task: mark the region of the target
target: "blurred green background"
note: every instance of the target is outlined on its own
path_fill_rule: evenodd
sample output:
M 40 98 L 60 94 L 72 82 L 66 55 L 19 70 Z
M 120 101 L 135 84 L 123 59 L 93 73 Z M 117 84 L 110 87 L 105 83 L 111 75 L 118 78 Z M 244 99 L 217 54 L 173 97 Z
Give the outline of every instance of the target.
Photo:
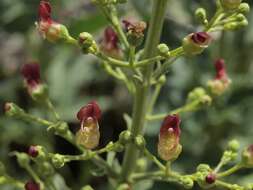
M 61 44 L 51 44 L 41 38 L 36 30 L 34 23 L 37 19 L 37 7 L 40 0 L 1 0 L 0 5 L 0 103 L 2 107 L 5 101 L 13 101 L 29 112 L 46 117 L 47 113 L 45 109 L 31 100 L 23 86 L 23 81 L 19 71 L 22 64 L 35 60 L 41 63 L 43 80 L 49 85 L 50 96 L 62 118 L 70 124 L 71 130 L 76 131 L 79 126 L 75 116 L 80 107 L 92 100 L 97 100 L 103 109 L 103 116 L 100 126 L 102 135 L 100 145 L 102 147 L 111 140 L 117 140 L 119 132 L 127 128 L 122 115 L 131 112 L 131 98 L 123 85 L 104 73 L 94 57 L 81 54 L 77 48 Z M 177 60 L 168 74 L 168 82 L 162 90 L 155 111 L 162 112 L 174 109 L 184 104 L 188 92 L 197 86 L 203 85 L 214 76 L 213 60 L 222 56 L 226 61 L 229 75 L 233 82 L 229 91 L 224 95 L 216 100 L 212 107 L 192 113 L 182 114 L 182 138 L 183 152 L 173 167 L 179 171 L 186 172 L 193 172 L 199 163 L 207 163 L 214 167 L 219 160 L 223 150 L 229 140 L 236 138 L 241 141 L 242 147 L 253 142 L 253 54 L 253 10 L 248 14 L 249 26 L 236 32 L 219 33 L 215 35 L 217 39 L 205 53 L 197 57 Z M 30 179 L 27 175 L 17 164 L 14 158 L 7 154 L 13 150 L 26 151 L 28 146 L 32 144 L 44 145 L 49 151 L 70 154 L 78 153 L 76 149 L 60 138 L 46 132 L 44 127 L 21 122 L 4 116 L 1 110 L 0 115 L 0 160 L 4 162 L 8 170 L 9 174 L 21 180 Z M 87 31 L 95 35 L 97 41 L 101 40 L 104 28 L 109 25 L 99 11 L 86 0 L 52 0 L 54 16 L 55 20 L 68 26 L 70 33 L 76 38 L 80 32 Z M 208 16 L 214 15 L 215 7 L 215 1 L 199 0 L 179 0 L 170 2 L 161 41 L 168 44 L 172 48 L 179 46 L 183 37 L 187 34 L 200 29 L 194 18 L 194 10 L 199 7 L 205 7 L 208 11 Z M 65 179 L 67 185 L 75 190 L 86 184 L 90 184 L 97 190 L 106 190 L 106 177 L 94 177 L 89 174 L 95 167 L 88 161 L 86 162 L 74 162 L 59 170 Z M 150 14 L 151 0 L 129 0 L 128 4 L 120 7 L 120 14 L 125 18 L 135 17 L 147 21 Z M 158 133 L 160 122 L 152 122 L 147 129 L 147 140 L 149 148 L 155 153 Z M 179 190 L 183 188 L 170 184 L 145 182 L 135 188 L 139 190 L 152 189 L 170 190 L 169 189 Z M 252 171 L 245 170 L 230 177 L 228 181 L 242 183 L 253 182 L 253 176 Z M 1 190 L 14 189 L 10 186 L 0 186 Z M 118 155 L 118 159 L 122 161 L 122 155 Z M 253 1 L 248 1 L 252 7 Z M 198 189 L 197 185 L 194 189 Z

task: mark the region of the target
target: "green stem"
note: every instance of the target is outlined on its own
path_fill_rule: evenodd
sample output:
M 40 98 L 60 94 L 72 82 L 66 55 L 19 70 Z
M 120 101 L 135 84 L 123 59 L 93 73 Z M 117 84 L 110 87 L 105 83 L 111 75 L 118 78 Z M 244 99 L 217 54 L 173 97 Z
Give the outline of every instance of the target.
M 47 107 L 52 113 L 57 121 L 60 120 L 60 117 L 52 103 L 49 98 L 47 98 L 46 103 Z
M 22 115 L 17 116 L 17 118 L 25 121 L 37 123 L 41 125 L 49 126 L 53 124 L 52 122 L 45 120 L 41 118 L 37 117 L 33 115 L 28 114 L 28 113 L 25 112 L 21 114 Z
M 123 61 L 109 57 L 105 55 L 100 52 L 94 55 L 101 59 L 107 62 L 109 62 L 107 63 L 114 66 L 123 67 L 130 67 L 128 63 L 128 62 Z
M 156 156 L 155 156 L 146 149 L 144 150 L 144 154 L 156 164 L 160 170 L 165 171 L 166 169 L 166 167 L 158 160 Z
M 135 47 L 134 46 L 130 46 L 129 51 L 129 63 L 132 68 L 134 66 L 135 58 Z
M 138 135 L 143 133 L 145 122 L 147 99 L 148 94 L 150 89 L 150 79 L 153 66 L 148 65 L 144 70 L 144 76 L 146 80 L 143 84 L 137 85 L 134 97 L 134 105 L 132 117 L 133 119 L 132 124 L 131 131 L 134 137 Z M 145 45 L 143 58 L 149 58 L 153 56 L 156 52 L 156 48 L 159 43 L 166 10 L 168 0 L 153 0 L 153 7 L 150 25 L 148 33 L 147 40 Z M 136 165 L 136 161 L 139 155 L 139 151 L 137 147 L 136 147 L 134 143 L 130 143 L 127 147 L 124 157 L 120 181 L 122 182 L 128 181 L 129 176 L 133 171 Z
M 139 173 L 135 173 L 130 176 L 130 180 L 132 181 L 132 180 L 136 182 L 137 181 L 139 181 L 147 179 L 151 179 L 162 178 L 160 177 L 164 175 L 164 172 L 162 171 L 156 171 L 154 172 L 149 172 Z
M 228 176 L 243 168 L 244 167 L 240 164 L 238 164 L 229 169 L 225 171 L 218 174 L 218 178 L 220 178 Z

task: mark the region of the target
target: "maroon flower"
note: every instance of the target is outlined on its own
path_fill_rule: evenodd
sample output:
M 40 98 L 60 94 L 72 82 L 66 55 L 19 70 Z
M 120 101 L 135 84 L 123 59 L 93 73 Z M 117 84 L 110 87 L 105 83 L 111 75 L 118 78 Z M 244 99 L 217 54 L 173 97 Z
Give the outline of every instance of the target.
M 180 123 L 180 120 L 178 115 L 168 115 L 164 120 L 160 129 L 158 147 L 158 153 L 160 157 L 164 160 L 169 161 L 171 161 L 177 158 L 181 152 L 182 148 L 182 147 L 179 142 L 180 138 L 180 135 L 181 131 L 179 127 Z
M 30 63 L 28 64 L 24 64 L 21 69 L 21 72 L 28 86 L 33 87 L 38 86 L 36 85 L 40 84 L 40 65 L 36 63 Z
M 206 183 L 211 184 L 213 184 L 216 180 L 216 175 L 213 173 L 209 173 L 206 177 L 205 179 Z
M 77 114 L 77 118 L 80 122 L 84 122 L 85 121 L 89 118 L 91 118 L 96 121 L 98 121 L 100 119 L 101 115 L 101 111 L 99 105 L 94 101 L 93 101 L 89 103 L 85 106 L 81 108 Z
M 204 32 L 197 32 L 192 34 L 191 38 L 193 41 L 195 43 L 199 45 L 205 45 L 209 44 L 209 43 L 211 39 L 211 37 L 208 33 Z
M 223 80 L 227 78 L 226 70 L 225 65 L 225 61 L 222 59 L 217 59 L 215 62 L 216 75 L 216 79 L 219 80 Z
M 28 155 L 35 158 L 36 157 L 37 157 L 39 153 L 37 147 L 35 146 L 30 146 L 28 150 Z
M 37 182 L 32 181 L 28 181 L 25 185 L 25 190 L 40 190 L 40 188 L 39 184 L 35 183 Z
M 51 18 L 51 6 L 49 2 L 45 0 L 41 0 L 40 3 L 38 11 L 39 19 L 41 21 L 52 23 L 53 22 Z

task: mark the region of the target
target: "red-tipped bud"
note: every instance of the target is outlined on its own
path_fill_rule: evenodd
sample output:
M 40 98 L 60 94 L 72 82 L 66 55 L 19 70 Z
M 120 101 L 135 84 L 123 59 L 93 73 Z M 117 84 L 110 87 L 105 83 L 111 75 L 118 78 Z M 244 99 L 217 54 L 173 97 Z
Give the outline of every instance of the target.
M 181 153 L 182 147 L 179 143 L 180 138 L 180 134 L 181 132 L 179 127 L 180 123 L 180 120 L 178 115 L 168 115 L 164 120 L 160 129 L 159 139 L 158 146 L 158 153 L 160 157 L 164 160 L 168 161 L 172 161 L 176 159 L 179 155 Z
M 35 183 L 37 182 L 32 181 L 28 181 L 25 185 L 25 190 L 40 190 L 40 188 L 39 184 Z
M 183 43 L 183 48 L 186 55 L 195 55 L 199 54 L 203 52 L 205 48 L 207 48 L 211 41 L 211 37 L 208 33 L 204 32 L 198 32 L 190 34 L 184 38 Z
M 215 61 L 215 65 L 216 75 L 214 80 L 212 80 L 208 81 L 208 86 L 213 94 L 217 95 L 221 95 L 222 94 L 227 90 L 231 82 L 231 81 L 228 77 L 226 71 L 225 65 L 225 61 L 222 59 L 218 59 Z
M 76 133 L 76 142 L 81 145 L 88 149 L 92 149 L 96 147 L 99 143 L 100 135 L 98 121 L 100 119 L 101 115 L 101 111 L 97 103 L 93 101 L 88 104 L 80 109 L 81 110 L 77 113 L 77 117 L 80 122 L 81 122 L 81 126 L 80 130 Z
M 51 17 L 51 6 L 49 2 L 44 0 L 41 0 L 40 3 L 38 11 L 39 19 L 41 21 L 43 21 L 52 22 Z
M 119 41 L 118 37 L 115 31 L 111 27 L 107 27 L 104 32 L 103 40 L 101 44 L 101 49 L 105 54 L 116 58 L 121 57 L 121 50 L 120 50 L 118 45 Z
M 35 158 L 36 157 L 38 156 L 39 152 L 37 146 L 33 146 L 33 145 L 29 147 L 28 151 L 28 155 Z
M 213 184 L 216 180 L 216 175 L 213 173 L 209 173 L 206 177 L 205 179 L 206 183 L 211 184 Z

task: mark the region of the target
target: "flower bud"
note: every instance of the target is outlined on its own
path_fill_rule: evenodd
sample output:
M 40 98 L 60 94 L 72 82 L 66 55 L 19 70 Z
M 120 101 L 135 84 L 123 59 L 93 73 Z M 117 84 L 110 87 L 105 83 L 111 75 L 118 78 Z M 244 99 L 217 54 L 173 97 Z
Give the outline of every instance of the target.
M 234 152 L 237 152 L 239 150 L 240 146 L 240 145 L 239 141 L 235 140 L 231 140 L 228 144 L 228 149 Z
M 83 53 L 86 54 L 90 53 L 92 54 L 96 54 L 98 52 L 98 48 L 96 43 L 91 34 L 86 32 L 83 32 L 79 34 L 79 44 L 82 49 Z
M 168 58 L 170 57 L 170 53 L 169 48 L 166 44 L 159 44 L 157 48 L 158 50 L 158 54 L 163 57 Z
M 60 168 L 64 166 L 65 162 L 65 157 L 62 155 L 58 154 L 54 154 L 52 157 L 52 164 L 53 164 L 55 168 Z
M 193 185 L 194 187 L 194 182 L 190 177 L 186 176 L 182 176 L 180 179 L 180 184 L 182 184 L 185 189 L 192 189 Z
M 206 10 L 203 8 L 198 8 L 195 12 L 195 16 L 201 24 L 207 24 L 208 23 L 207 19 Z
M 97 103 L 95 102 L 90 102 L 90 103 L 80 109 L 81 110 L 77 113 L 77 117 L 80 122 L 81 122 L 81 126 L 80 130 L 76 133 L 76 142 L 81 145 L 88 149 L 92 149 L 96 147 L 99 143 L 100 134 L 99 129 L 98 120 L 100 119 L 101 115 L 101 111 Z
M 158 153 L 160 157 L 164 160 L 168 161 L 172 161 L 176 159 L 179 155 L 181 153 L 182 147 L 179 143 L 180 137 L 180 127 L 179 129 L 180 121 L 178 115 L 168 115 L 164 120 L 160 129 L 159 139 L 158 146 Z
M 35 183 L 37 182 L 31 181 L 27 181 L 29 182 L 26 182 L 25 186 L 25 190 L 40 190 L 40 188 L 39 184 Z
M 221 4 L 223 8 L 223 9 L 228 10 L 234 10 L 238 8 L 242 1 L 243 0 L 220 0 Z
M 224 30 L 228 30 L 228 31 L 232 30 L 236 30 L 246 26 L 248 25 L 248 22 L 246 18 L 244 18 L 246 19 L 239 22 L 230 22 L 225 24 L 224 26 Z
M 131 186 L 129 184 L 125 183 L 121 184 L 117 187 L 117 189 L 115 190 L 131 190 Z
M 211 37 L 208 33 L 204 32 L 196 32 L 198 33 L 194 33 L 190 34 L 183 39 L 183 46 L 182 44 L 185 54 L 190 56 L 199 54 L 203 52 L 205 48 L 207 48 L 211 41 Z
M 123 144 L 125 144 L 129 143 L 132 139 L 132 135 L 130 131 L 126 130 L 127 131 L 122 131 L 119 136 L 119 142 Z
M 243 14 L 249 13 L 250 11 L 250 7 L 248 3 L 241 3 L 238 9 L 239 12 Z
M 33 146 L 33 145 L 29 147 L 28 151 L 28 155 L 35 158 L 36 157 L 37 157 L 39 153 L 38 150 L 37 146 Z
M 94 190 L 91 186 L 87 185 L 87 186 L 81 188 L 81 190 Z
M 242 156 L 242 162 L 243 166 L 249 168 L 253 168 L 253 145 L 251 145 L 243 151 Z
M 100 48 L 103 53 L 111 57 L 118 58 L 120 58 L 122 55 L 122 53 L 120 49 L 118 43 L 119 45 L 119 40 L 116 32 L 111 27 L 107 27 L 104 32 L 104 34 L 102 42 Z
M 127 20 L 123 20 L 123 25 L 124 23 L 127 34 L 127 37 L 129 42 L 132 46 L 136 46 L 136 47 L 141 45 L 143 41 L 144 37 L 144 32 L 147 26 L 147 24 L 145 22 L 141 21 L 135 22 L 131 22 Z
M 30 161 L 30 160 L 29 156 L 25 153 L 16 153 L 17 160 L 20 166 L 20 167 L 24 168 L 28 166 Z
M 201 87 L 198 87 L 194 89 L 188 94 L 187 101 L 189 103 L 197 101 L 200 103 L 194 107 L 196 107 L 196 109 L 198 109 L 202 106 L 205 105 L 209 106 L 212 102 L 212 98 L 206 93 L 205 89 Z
M 220 95 L 224 93 L 228 88 L 231 83 L 231 81 L 228 77 L 226 71 L 225 65 L 225 61 L 222 59 L 217 59 L 215 63 L 216 75 L 215 79 L 213 80 L 208 81 L 208 83 L 207 84 L 211 92 L 215 95 Z
M 135 144 L 139 149 L 143 150 L 145 148 L 146 142 L 143 136 L 141 135 L 137 135 L 139 136 L 136 136 L 134 140 Z
M 203 173 L 209 173 L 207 172 L 211 171 L 211 169 L 209 165 L 205 164 L 200 164 L 199 166 L 198 164 L 197 171 Z
M 209 173 L 206 177 L 205 179 L 206 183 L 211 184 L 213 184 L 216 180 L 216 175 L 213 173 Z
M 22 109 L 17 105 L 11 102 L 6 102 L 8 103 L 5 103 L 4 107 L 4 111 L 7 116 L 12 117 L 18 117 L 24 113 L 24 110 Z

